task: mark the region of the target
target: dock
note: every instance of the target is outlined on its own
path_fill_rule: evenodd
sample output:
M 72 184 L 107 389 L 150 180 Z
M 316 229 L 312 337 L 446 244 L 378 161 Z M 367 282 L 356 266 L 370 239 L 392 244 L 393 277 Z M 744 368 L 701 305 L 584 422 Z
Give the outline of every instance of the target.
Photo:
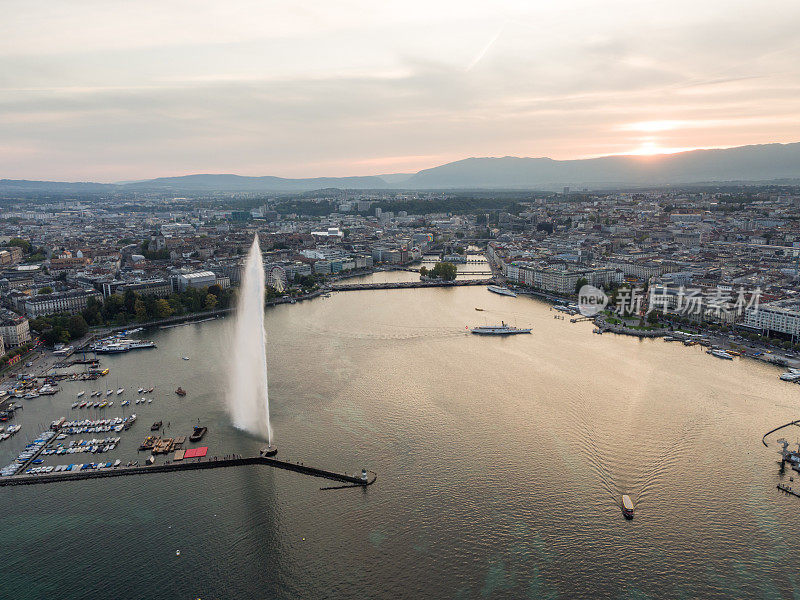
M 783 484 L 778 484 L 777 489 L 786 493 L 794 496 L 800 498 L 800 493 L 797 493 L 799 492 L 793 490 L 790 486 L 787 486 Z
M 310 476 L 332 480 L 364 487 L 373 484 L 377 478 L 376 472 L 368 471 L 367 481 L 362 480 L 359 475 L 336 472 L 264 456 L 217 459 L 201 459 L 194 462 L 174 462 L 162 464 L 112 468 L 71 472 L 63 472 L 34 475 L 14 475 L 0 478 L 0 486 L 30 485 L 102 478 L 196 470 L 258 465 L 269 466 Z

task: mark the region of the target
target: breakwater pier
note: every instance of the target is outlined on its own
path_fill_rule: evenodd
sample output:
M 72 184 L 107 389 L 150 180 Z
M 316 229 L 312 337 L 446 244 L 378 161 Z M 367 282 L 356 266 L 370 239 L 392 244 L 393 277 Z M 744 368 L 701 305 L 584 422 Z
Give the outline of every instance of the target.
M 102 469 L 92 469 L 81 471 L 58 472 L 34 475 L 14 475 L 0 478 L 0 487 L 20 485 L 30 485 L 113 477 L 168 473 L 183 471 L 212 469 L 259 465 L 283 469 L 314 477 L 322 478 L 358 486 L 367 486 L 373 484 L 377 478 L 377 474 L 368 470 L 365 478 L 358 474 L 351 474 L 327 470 L 265 456 L 254 456 L 252 457 L 199 459 L 193 462 L 173 462 L 161 464 L 128 466 Z

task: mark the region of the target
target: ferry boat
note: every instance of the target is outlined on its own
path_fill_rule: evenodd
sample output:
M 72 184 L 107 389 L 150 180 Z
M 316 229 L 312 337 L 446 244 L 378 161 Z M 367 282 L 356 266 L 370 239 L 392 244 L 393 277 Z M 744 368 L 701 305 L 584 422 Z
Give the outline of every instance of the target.
M 156 346 L 154 342 L 147 340 L 131 340 L 122 338 L 113 341 L 105 340 L 92 345 L 89 349 L 98 354 L 103 354 L 124 353 L 133 350 L 140 349 L 155 348 Z
M 714 349 L 709 352 L 715 357 L 726 360 L 733 360 L 733 356 L 727 352 L 723 350 L 719 349 Z
M 481 326 L 475 327 L 470 330 L 472 334 L 487 335 L 502 335 L 525 334 L 530 334 L 532 330 L 530 329 L 522 329 L 507 325 L 502 320 L 500 326 Z
M 513 297 L 517 297 L 516 293 L 506 287 L 492 285 L 487 286 L 487 290 L 497 294 L 509 296 Z
M 634 513 L 634 505 L 631 499 L 628 495 L 622 495 L 622 511 L 624 516 L 628 519 L 633 519 Z

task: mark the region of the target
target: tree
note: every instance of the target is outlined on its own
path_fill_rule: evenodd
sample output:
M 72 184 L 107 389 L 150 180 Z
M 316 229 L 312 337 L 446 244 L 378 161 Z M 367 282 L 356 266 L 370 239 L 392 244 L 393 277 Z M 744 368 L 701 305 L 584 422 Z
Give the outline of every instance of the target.
M 206 310 L 211 310 L 215 308 L 217 304 L 217 297 L 213 294 L 207 294 L 205 302 L 205 306 Z
M 129 289 L 124 292 L 123 299 L 124 308 L 126 312 L 131 313 L 135 313 L 135 304 L 137 299 L 137 295 L 135 291 Z
M 423 266 L 421 266 L 419 271 L 421 276 L 427 276 L 429 271 L 428 271 L 427 267 Z
M 68 323 L 68 331 L 71 339 L 78 339 L 86 335 L 89 329 L 87 322 L 81 314 L 77 314 L 70 317 Z
M 144 303 L 141 299 L 137 298 L 134 301 L 134 311 L 137 321 L 147 321 L 147 314 L 146 307 Z
M 31 243 L 27 240 L 21 238 L 15 237 L 10 240 L 7 245 L 10 246 L 16 246 L 21 248 L 25 254 L 31 254 Z
M 445 262 L 438 262 L 429 273 L 429 277 L 441 279 L 447 281 L 452 281 L 456 279 L 457 271 L 457 267 L 453 263 Z
M 38 292 L 39 295 L 44 295 L 53 293 L 53 289 L 48 286 L 46 286 L 39 289 Z
M 166 299 L 157 299 L 155 305 L 155 316 L 159 318 L 165 318 L 171 316 L 173 313 L 173 309 L 169 303 Z
M 580 290 L 583 286 L 588 285 L 588 279 L 584 277 L 580 277 L 577 281 L 575 285 L 575 293 L 578 294 Z

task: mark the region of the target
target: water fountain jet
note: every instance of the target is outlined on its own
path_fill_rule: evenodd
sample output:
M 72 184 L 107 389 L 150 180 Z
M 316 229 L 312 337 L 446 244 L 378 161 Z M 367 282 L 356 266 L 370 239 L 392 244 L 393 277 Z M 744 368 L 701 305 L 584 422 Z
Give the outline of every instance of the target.
M 258 236 L 256 235 L 245 262 L 235 317 L 234 334 L 229 372 L 229 384 L 227 388 L 226 402 L 235 427 L 266 439 L 268 446 L 261 451 L 263 455 L 272 456 L 278 451 L 272 444 L 272 432 L 270 424 L 266 354 L 266 333 L 264 325 L 264 306 L 265 274 Z

